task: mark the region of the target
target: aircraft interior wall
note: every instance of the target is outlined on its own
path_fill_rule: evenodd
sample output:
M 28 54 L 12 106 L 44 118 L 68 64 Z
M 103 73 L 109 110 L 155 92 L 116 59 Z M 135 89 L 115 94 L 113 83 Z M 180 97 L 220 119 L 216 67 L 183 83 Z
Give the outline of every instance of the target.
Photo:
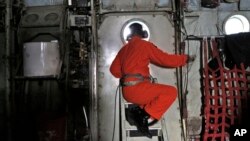
M 174 86 L 178 89 L 178 96 L 174 103 L 164 115 L 161 124 L 160 137 L 155 136 L 151 139 L 143 136 L 135 137 L 128 137 L 131 133 L 126 131 L 127 141 L 155 141 L 159 140 L 170 141 L 206 141 L 203 137 L 205 132 L 204 95 L 205 91 L 204 80 L 204 39 L 214 40 L 223 42 L 228 33 L 233 34 L 250 32 L 250 0 L 244 0 L 128 0 L 51 0 L 0 0 L 0 136 L 0 140 L 7 141 L 25 140 L 32 141 L 124 141 L 124 130 L 121 125 L 125 121 L 121 121 L 121 91 L 116 91 L 120 81 L 110 73 L 110 66 L 117 53 L 126 42 L 128 27 L 133 23 L 138 23 L 142 25 L 148 36 L 147 40 L 153 43 L 160 49 L 170 53 L 195 55 L 194 61 L 185 66 L 177 68 L 165 68 L 150 64 L 150 74 L 157 79 L 157 83 L 168 84 Z M 239 94 L 245 93 L 249 98 L 249 66 L 246 70 L 245 91 Z M 226 20 L 236 20 L 235 27 L 226 28 Z M 234 141 L 233 138 L 229 139 L 225 134 L 227 141 Z M 220 134 L 222 129 L 218 129 L 218 137 Z M 207 141 L 218 140 L 216 137 Z M 238 109 L 236 113 L 240 113 L 242 109 Z

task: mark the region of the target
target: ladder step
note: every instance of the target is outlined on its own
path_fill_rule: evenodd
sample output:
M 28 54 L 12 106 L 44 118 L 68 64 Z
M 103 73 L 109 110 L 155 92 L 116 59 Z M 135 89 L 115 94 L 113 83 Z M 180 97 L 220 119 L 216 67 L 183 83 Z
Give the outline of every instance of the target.
M 132 103 L 127 101 L 124 99 L 123 98 L 122 103 L 125 105 L 136 105 Z
M 135 105 L 135 104 L 128 102 L 123 103 L 126 105 Z
M 121 97 L 121 109 L 120 114 L 121 118 L 120 125 L 122 134 L 122 141 L 128 141 L 129 138 L 135 140 L 139 139 L 148 140 L 152 140 L 137 130 L 137 127 L 134 125 L 132 124 L 136 124 L 133 122 L 135 122 L 132 118 L 134 117 L 128 109 L 136 107 L 137 105 L 127 101 Z M 161 126 L 162 121 L 158 121 L 157 123 L 151 126 L 149 126 L 149 132 L 151 133 L 153 140 L 157 139 L 158 141 L 162 141 L 165 132 L 163 132 L 164 128 L 162 128 L 162 124 Z M 131 123 L 132 125 L 130 125 Z
M 134 126 L 127 125 L 126 130 L 136 130 L 137 128 L 138 127 Z M 163 128 L 159 127 L 149 127 L 149 130 L 161 130 Z
M 151 126 L 149 126 L 149 129 L 161 129 L 161 127 L 160 122 L 157 123 Z M 136 129 L 136 126 L 132 126 L 127 122 L 129 121 L 125 120 L 125 128 L 128 129 Z
M 140 132 L 137 130 L 127 130 L 126 133 L 127 131 L 127 136 L 132 137 L 137 137 L 146 136 L 144 135 Z M 161 134 L 161 130 L 153 129 L 148 131 L 150 132 L 152 136 L 161 136 L 162 132 Z

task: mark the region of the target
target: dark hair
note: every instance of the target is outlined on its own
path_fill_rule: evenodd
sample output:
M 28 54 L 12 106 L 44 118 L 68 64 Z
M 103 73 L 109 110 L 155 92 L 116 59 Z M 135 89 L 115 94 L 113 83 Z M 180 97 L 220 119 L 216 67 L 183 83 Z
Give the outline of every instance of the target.
M 143 37 L 144 33 L 142 27 L 142 25 L 138 23 L 134 23 L 129 26 L 131 33 L 132 37 L 134 35 L 138 35 L 142 37 Z

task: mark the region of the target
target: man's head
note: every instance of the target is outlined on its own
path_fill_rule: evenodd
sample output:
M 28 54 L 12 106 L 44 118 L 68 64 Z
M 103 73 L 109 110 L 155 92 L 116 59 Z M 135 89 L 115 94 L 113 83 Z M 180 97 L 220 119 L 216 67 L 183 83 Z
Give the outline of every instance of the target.
M 129 38 L 132 38 L 134 36 L 139 36 L 143 38 L 147 38 L 147 36 L 148 36 L 146 31 L 144 31 L 141 24 L 137 23 L 134 23 L 129 26 L 130 30 L 131 34 L 130 32 Z

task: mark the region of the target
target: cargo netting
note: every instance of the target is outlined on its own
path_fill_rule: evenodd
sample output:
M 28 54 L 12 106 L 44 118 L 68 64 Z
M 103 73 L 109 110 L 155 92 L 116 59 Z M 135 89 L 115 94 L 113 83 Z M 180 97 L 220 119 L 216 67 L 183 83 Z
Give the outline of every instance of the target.
M 241 124 L 244 117 L 241 115 L 244 115 L 244 110 L 247 110 L 247 97 L 249 81 L 247 78 L 248 73 L 242 64 L 238 67 L 236 66 L 232 69 L 228 69 L 224 67 L 223 63 L 223 59 L 220 57 L 219 52 L 217 47 L 218 45 L 215 39 L 212 38 L 209 40 L 205 37 L 202 42 L 203 60 L 203 102 L 204 130 L 202 137 L 203 141 L 230 141 L 230 128 L 232 125 Z M 216 66 L 218 67 L 211 67 Z

